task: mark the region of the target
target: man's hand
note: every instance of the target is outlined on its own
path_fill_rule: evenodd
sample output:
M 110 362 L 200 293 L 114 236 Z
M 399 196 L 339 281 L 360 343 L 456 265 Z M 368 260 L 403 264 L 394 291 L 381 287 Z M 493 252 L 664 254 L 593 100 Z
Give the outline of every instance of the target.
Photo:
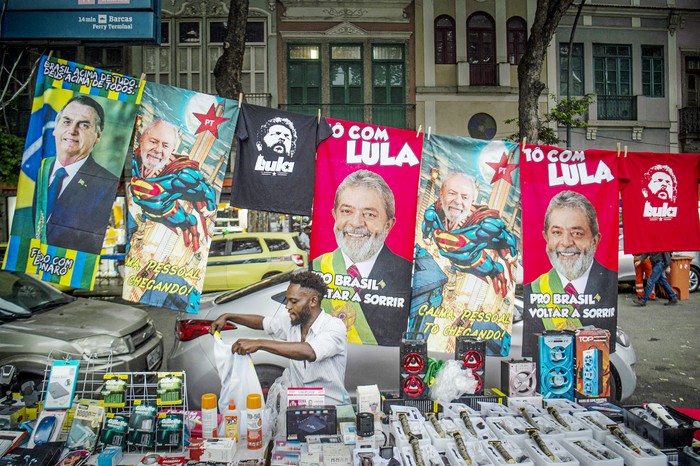
M 641 263 L 641 261 L 637 261 L 639 260 L 635 261 L 634 260 L 634 265 L 635 267 L 639 267 Z
M 210 326 L 209 333 L 213 334 L 217 331 L 221 331 L 227 323 L 227 314 L 223 314 L 217 318 Z
M 665 273 L 668 274 L 670 274 L 671 270 L 671 268 L 672 267 L 668 266 L 665 269 Z
M 243 355 L 254 353 L 260 349 L 261 345 L 260 340 L 254 339 L 239 339 L 232 345 L 231 352 L 236 353 Z

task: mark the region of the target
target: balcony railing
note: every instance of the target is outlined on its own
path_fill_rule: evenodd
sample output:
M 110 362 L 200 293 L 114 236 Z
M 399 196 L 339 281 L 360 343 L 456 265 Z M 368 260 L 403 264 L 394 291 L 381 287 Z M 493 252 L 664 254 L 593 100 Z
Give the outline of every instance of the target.
M 686 107 L 679 110 L 679 135 L 682 137 L 686 137 L 691 136 L 696 137 L 700 136 L 700 107 Z
M 266 107 L 270 107 L 271 103 L 271 94 L 267 93 L 248 93 L 250 94 L 245 94 L 244 98 L 244 102 L 255 105 L 260 106 Z
M 599 120 L 637 120 L 637 96 L 611 96 L 599 95 L 596 97 L 597 101 L 597 111 Z
M 299 105 L 279 104 L 280 109 L 309 115 L 317 115 L 320 108 L 321 115 L 344 120 L 360 122 L 367 122 L 381 126 L 386 126 L 404 129 L 415 129 L 415 104 L 315 104 Z

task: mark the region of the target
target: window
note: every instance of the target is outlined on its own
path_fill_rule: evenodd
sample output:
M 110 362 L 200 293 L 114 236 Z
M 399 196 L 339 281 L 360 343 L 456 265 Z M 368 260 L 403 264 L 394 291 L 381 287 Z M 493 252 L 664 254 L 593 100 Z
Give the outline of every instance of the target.
M 289 45 L 288 78 L 288 110 L 315 116 L 321 103 L 321 74 L 320 45 Z
M 364 118 L 363 93 L 362 79 L 363 81 L 362 51 L 360 45 L 331 46 L 330 82 L 331 86 L 331 117 L 354 121 L 360 121 Z
M 655 97 L 664 97 L 664 69 L 663 46 L 642 46 L 642 92 L 644 96 Z
M 470 65 L 470 85 L 496 85 L 497 83 L 495 52 L 495 24 L 491 16 L 485 13 L 477 12 L 470 16 L 467 21 L 467 58 Z
M 632 88 L 632 78 L 631 45 L 616 45 L 594 44 L 593 49 L 595 85 L 595 91 L 597 95 L 598 109 L 598 118 L 604 120 L 631 120 L 636 119 L 636 100 L 631 96 Z
M 688 56 L 686 59 L 686 69 L 685 74 L 687 94 L 685 106 L 696 107 L 700 106 L 700 57 Z
M 203 92 L 202 71 L 202 48 L 201 21 L 196 21 L 189 20 L 177 22 L 177 37 L 178 39 L 176 52 L 177 68 L 176 80 L 177 86 L 199 92 Z
M 284 240 L 280 239 L 264 239 L 270 252 L 282 251 L 290 249 L 290 245 Z
M 402 128 L 406 127 L 405 104 L 405 73 L 404 50 L 403 45 L 373 45 L 372 50 L 372 97 L 373 101 L 372 124 Z
M 241 239 L 236 239 L 232 240 L 231 245 L 231 251 L 230 255 L 236 255 L 249 254 L 262 253 L 262 248 L 260 244 L 257 239 L 251 238 L 243 238 Z
M 456 40 L 455 23 L 452 17 L 445 15 L 440 15 L 435 19 L 434 28 L 435 64 L 452 64 L 456 63 Z
M 268 93 L 267 72 L 267 48 L 265 28 L 265 22 L 261 21 L 249 21 L 246 25 L 246 45 L 243 63 L 241 81 L 244 92 L 249 93 Z
M 146 80 L 162 84 L 170 85 L 171 81 L 171 64 L 170 31 L 171 22 L 164 20 L 161 24 L 161 42 L 160 46 L 147 46 L 143 47 L 143 71 L 146 75 Z
M 527 41 L 527 26 L 525 20 L 520 17 L 512 17 L 507 22 L 507 46 L 508 60 L 510 64 L 519 64 L 525 50 Z
M 565 96 L 569 95 L 578 96 L 584 95 L 584 74 L 583 69 L 584 65 L 583 52 L 583 44 L 579 43 L 572 44 L 572 51 L 570 57 L 568 51 L 568 43 L 564 44 L 560 44 L 559 60 L 560 64 L 560 95 Z M 570 95 L 567 91 L 567 77 L 570 81 Z
M 226 246 L 227 240 L 223 239 L 213 240 L 212 239 L 211 244 L 209 251 L 209 257 L 224 256 L 226 255 Z

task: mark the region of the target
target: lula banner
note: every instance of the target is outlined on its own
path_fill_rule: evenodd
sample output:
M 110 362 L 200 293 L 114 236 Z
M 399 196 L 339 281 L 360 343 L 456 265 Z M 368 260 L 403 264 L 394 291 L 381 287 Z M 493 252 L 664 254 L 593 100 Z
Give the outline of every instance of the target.
M 193 313 L 198 311 L 214 220 L 239 110 L 236 101 L 149 82 L 146 86 L 134 133 L 132 165 L 132 176 L 127 190 L 128 212 L 127 224 L 128 248 L 125 264 L 125 280 L 123 298 L 130 301 Z
M 622 158 L 620 171 L 622 206 L 622 216 L 624 233 L 624 249 L 626 253 L 637 254 L 652 252 L 691 251 L 700 249 L 700 220 L 698 216 L 698 183 L 700 179 L 700 154 L 679 153 L 669 154 L 633 152 Z M 668 234 L 682 231 L 683 234 Z
M 423 134 L 412 131 L 361 123 L 329 119 L 333 134 L 319 146 L 317 162 L 311 242 L 312 270 L 322 276 L 330 290 L 321 305 L 326 312 L 343 320 L 348 328 L 348 341 L 352 343 L 387 346 L 399 346 L 402 334 L 406 331 L 410 296 L 413 249 L 413 231 L 415 219 L 417 190 Z
M 30 121 L 22 161 L 16 208 L 3 268 L 37 274 L 42 280 L 76 288 L 93 289 L 103 243 L 110 218 L 120 175 L 123 168 L 144 82 L 129 77 L 56 58 L 41 57 Z
M 550 146 L 529 145 L 522 151 L 521 162 L 523 221 L 523 265 L 524 275 L 523 356 L 532 356 L 537 348 L 535 335 L 546 330 L 574 329 L 590 325 L 607 330 L 615 336 L 617 317 L 617 264 L 619 213 L 618 159 L 615 152 L 598 150 L 566 150 Z M 611 338 L 611 353 L 616 341 Z
M 424 333 L 431 351 L 454 353 L 456 337 L 463 336 L 485 339 L 488 355 L 505 356 L 509 354 L 511 340 L 519 238 L 520 197 L 518 161 L 519 153 L 517 144 L 501 141 L 485 141 L 464 137 L 434 135 L 424 140 L 419 193 L 419 206 L 416 220 L 415 259 L 409 326 L 412 331 Z

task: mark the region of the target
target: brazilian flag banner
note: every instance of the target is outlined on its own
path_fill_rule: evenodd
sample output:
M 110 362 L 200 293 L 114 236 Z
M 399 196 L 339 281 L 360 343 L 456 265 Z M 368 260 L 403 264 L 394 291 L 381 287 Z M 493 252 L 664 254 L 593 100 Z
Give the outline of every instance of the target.
M 123 169 L 132 131 L 145 81 L 57 58 L 43 56 L 40 63 L 29 126 L 22 161 L 15 212 L 11 227 L 11 234 L 3 264 L 4 269 L 37 274 L 42 280 L 75 288 L 92 289 L 121 173 Z

